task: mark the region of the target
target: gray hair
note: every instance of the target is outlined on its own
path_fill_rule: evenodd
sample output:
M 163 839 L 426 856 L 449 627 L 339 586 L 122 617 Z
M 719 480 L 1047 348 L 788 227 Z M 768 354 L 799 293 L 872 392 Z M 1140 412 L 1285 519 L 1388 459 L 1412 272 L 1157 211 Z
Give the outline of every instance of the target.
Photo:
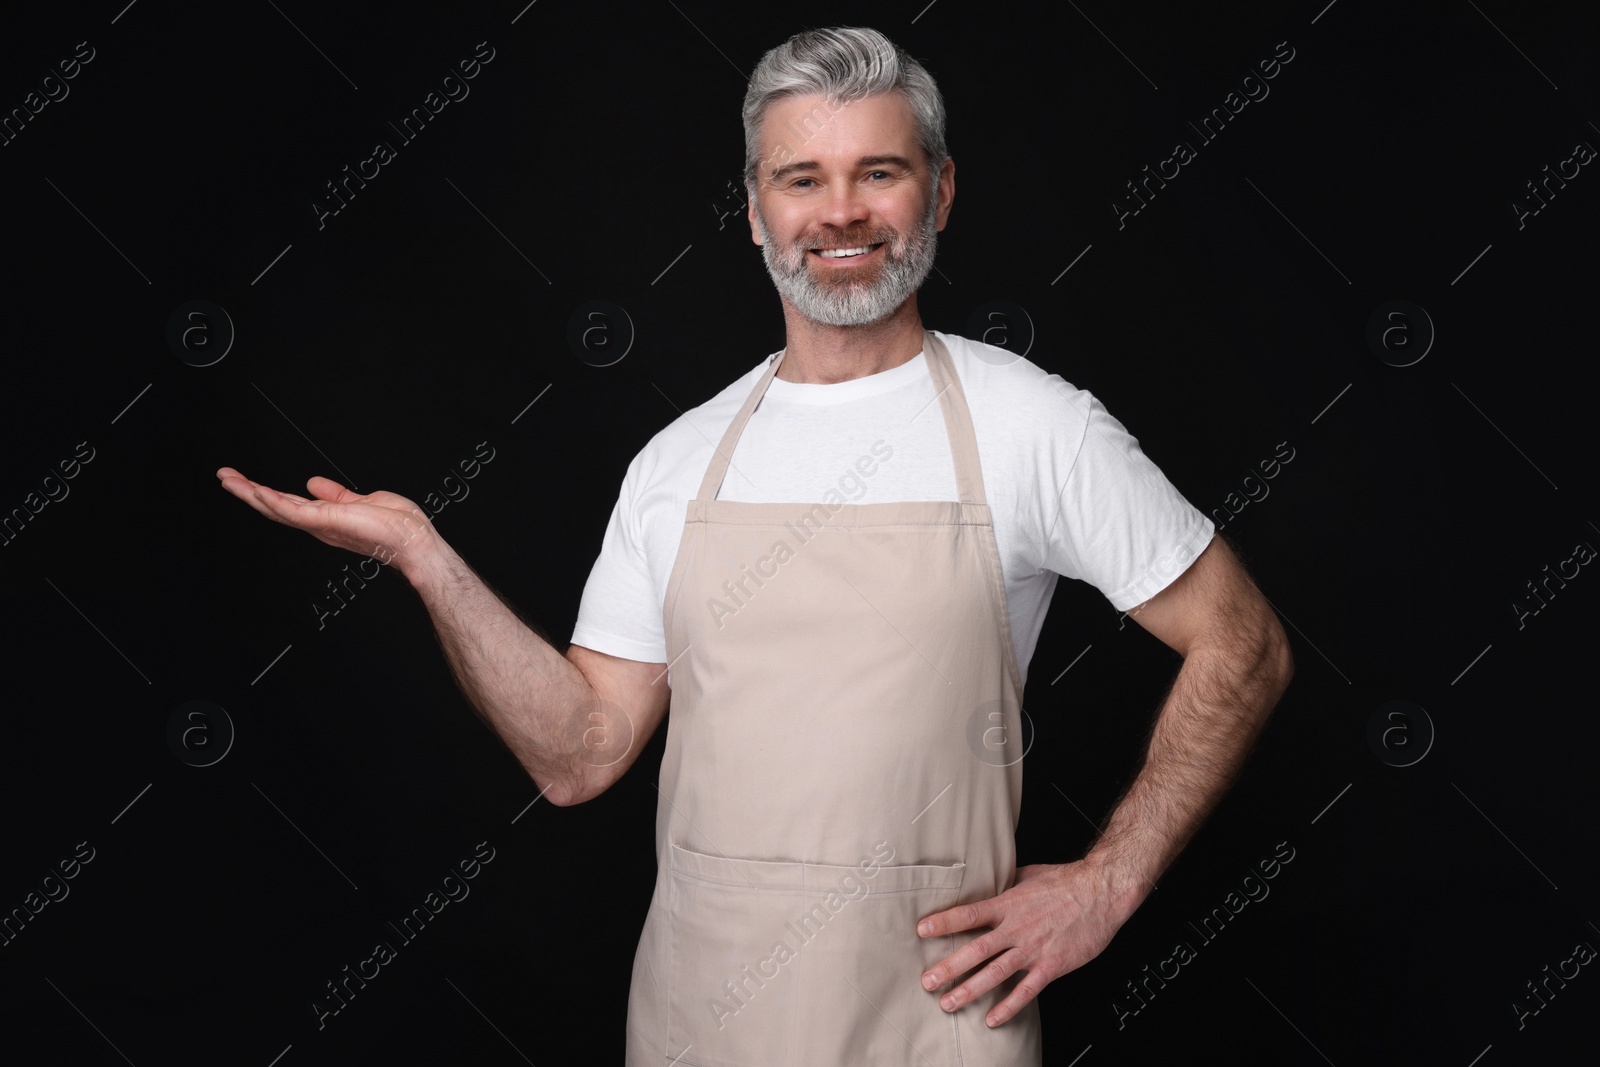
M 742 106 L 746 149 L 745 180 L 753 186 L 758 174 L 761 134 L 766 112 L 775 101 L 795 95 L 821 94 L 827 108 L 815 108 L 798 123 L 806 141 L 838 110 L 852 101 L 889 92 L 900 92 L 910 105 L 915 121 L 918 142 L 926 156 L 934 179 L 949 156 L 945 140 L 945 108 L 935 80 L 923 65 L 877 30 L 859 27 L 834 27 L 802 32 L 766 53 L 755 68 Z M 773 158 L 793 156 L 796 149 L 779 141 Z

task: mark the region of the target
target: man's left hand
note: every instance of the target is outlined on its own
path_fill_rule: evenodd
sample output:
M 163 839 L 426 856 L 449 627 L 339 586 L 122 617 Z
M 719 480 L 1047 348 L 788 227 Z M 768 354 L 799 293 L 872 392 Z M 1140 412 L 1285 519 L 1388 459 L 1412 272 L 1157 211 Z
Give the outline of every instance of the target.
M 1099 956 L 1132 911 L 1127 901 L 1119 901 L 1105 868 L 1081 859 L 1072 863 L 1035 865 L 1018 868 L 1016 885 L 995 897 L 935 913 L 920 920 L 916 931 L 924 938 L 989 927 L 922 975 L 923 988 L 932 990 L 989 960 L 963 983 L 939 997 L 942 1009 L 952 1012 L 993 989 L 1018 971 L 1027 972 L 1006 998 L 989 1012 L 985 1022 L 993 1028 L 1010 1020 L 1051 981 Z

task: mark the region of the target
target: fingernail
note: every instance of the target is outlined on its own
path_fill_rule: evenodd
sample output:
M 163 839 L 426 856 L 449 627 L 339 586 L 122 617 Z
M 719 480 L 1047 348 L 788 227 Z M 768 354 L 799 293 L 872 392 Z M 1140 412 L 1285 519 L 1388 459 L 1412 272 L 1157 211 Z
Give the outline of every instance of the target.
M 932 973 L 926 973 L 922 979 L 922 983 L 927 990 L 933 990 L 938 984 L 935 977 Z
M 931 921 L 924 921 L 918 925 L 918 933 L 922 936 L 929 936 L 932 932 L 932 926 Z
M 953 995 L 949 995 L 941 1000 L 941 1006 L 944 1010 L 949 1011 L 954 1010 L 955 1006 L 955 1001 Z

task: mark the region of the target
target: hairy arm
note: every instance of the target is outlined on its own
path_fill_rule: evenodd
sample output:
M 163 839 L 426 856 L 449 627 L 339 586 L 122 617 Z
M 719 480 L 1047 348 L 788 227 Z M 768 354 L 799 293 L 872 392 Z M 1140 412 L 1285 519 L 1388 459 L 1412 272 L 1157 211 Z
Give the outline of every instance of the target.
M 663 717 L 669 700 L 664 665 L 617 658 L 575 644 L 561 654 L 539 630 L 519 617 L 449 546 L 440 541 L 409 563 L 405 573 L 427 609 L 450 668 L 467 699 L 541 787 L 546 798 L 558 805 L 574 804 L 598 795 L 623 775 Z
M 974 930 L 981 932 L 923 974 L 923 987 L 932 993 L 966 972 L 972 976 L 938 997 L 942 1008 L 954 1012 L 1020 971 L 1026 975 L 986 1016 L 987 1026 L 1004 1025 L 1053 980 L 1100 955 L 1231 786 L 1292 674 L 1291 653 L 1277 617 L 1219 535 L 1175 581 L 1131 613 L 1132 617 L 1185 658 L 1153 726 L 1142 767 L 1113 810 L 1099 839 L 1079 861 L 1019 867 L 1016 884 L 996 897 L 928 915 L 918 923 L 919 936 L 933 937 Z
M 1257 590 L 1226 541 L 1218 535 L 1182 576 L 1129 615 L 1185 658 L 1153 724 L 1142 766 L 1115 806 L 1100 837 L 1083 858 L 1101 872 L 1107 890 L 1124 919 L 1142 903 L 1155 882 L 1195 834 L 1237 778 L 1267 720 L 1293 675 L 1289 644 L 1274 611 Z
M 664 716 L 669 702 L 665 664 L 626 660 L 573 644 L 564 655 L 506 604 L 440 536 L 420 508 L 406 498 L 383 491 L 360 495 L 324 477 L 308 481 L 309 497 L 279 492 L 226 467 L 217 472 L 222 487 L 270 519 L 305 531 L 328 544 L 372 556 L 400 571 L 422 598 L 455 679 L 480 717 L 502 740 L 553 804 L 574 804 L 598 795 L 622 776 Z

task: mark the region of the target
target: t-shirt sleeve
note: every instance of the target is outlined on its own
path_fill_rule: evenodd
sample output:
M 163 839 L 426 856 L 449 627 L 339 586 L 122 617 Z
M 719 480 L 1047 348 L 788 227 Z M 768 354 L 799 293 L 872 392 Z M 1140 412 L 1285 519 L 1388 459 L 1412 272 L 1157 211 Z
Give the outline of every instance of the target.
M 1071 412 L 1064 424 L 1081 427 L 1081 439 L 1056 496 L 1057 509 L 1046 538 L 1046 564 L 1057 573 L 1094 584 L 1118 611 L 1126 611 L 1153 597 L 1179 576 L 1210 542 L 1215 531 L 1212 521 L 1187 500 L 1140 448 L 1138 442 L 1092 393 L 1059 383 L 1058 396 Z
M 601 550 L 586 581 L 571 642 L 616 657 L 661 664 L 667 658 L 661 606 L 649 564 L 637 503 L 643 457 L 643 452 L 631 462 L 603 536 Z

